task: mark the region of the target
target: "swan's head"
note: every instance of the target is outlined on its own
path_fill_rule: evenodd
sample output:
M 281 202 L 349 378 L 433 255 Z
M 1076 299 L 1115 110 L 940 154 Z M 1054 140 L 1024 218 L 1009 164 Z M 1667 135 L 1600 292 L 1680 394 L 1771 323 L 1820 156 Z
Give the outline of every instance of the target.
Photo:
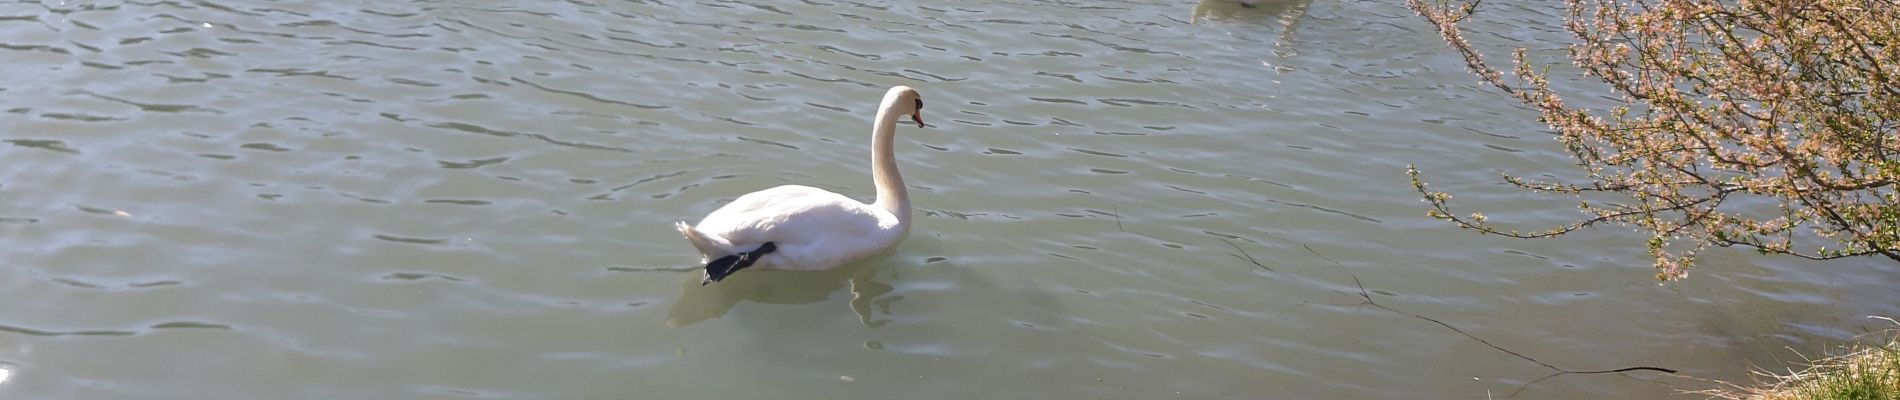
M 890 89 L 885 97 L 884 104 L 898 115 L 910 115 L 912 120 L 921 128 L 926 126 L 921 116 L 921 112 L 923 108 L 923 102 L 917 91 L 907 86 L 900 85 Z

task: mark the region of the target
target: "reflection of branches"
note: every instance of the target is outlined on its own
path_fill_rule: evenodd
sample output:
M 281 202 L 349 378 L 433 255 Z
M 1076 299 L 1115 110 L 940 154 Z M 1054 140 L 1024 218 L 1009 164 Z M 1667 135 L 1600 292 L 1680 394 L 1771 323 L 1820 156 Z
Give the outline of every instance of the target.
M 1256 260 L 1247 253 L 1236 244 L 1223 238 L 1224 239 L 1218 239 L 1231 246 L 1241 253 L 1238 257 L 1244 257 L 1245 260 L 1260 268 L 1268 271 L 1278 273 L 1275 271 Z
M 1126 232 L 1123 226 L 1119 212 L 1119 207 L 1117 203 L 1113 209 L 1113 211 L 1118 230 L 1118 231 L 1122 232 Z
M 1636 366 L 1612 369 L 1588 370 L 1576 370 L 1560 367 L 1495 344 L 1448 323 L 1434 318 L 1396 309 L 1376 302 L 1357 275 L 1338 260 L 1319 252 L 1311 246 L 1280 238 L 1291 244 L 1298 245 L 1308 252 L 1331 262 L 1351 277 L 1361 301 L 1358 305 L 1367 305 L 1387 311 L 1412 317 L 1438 325 L 1500 352 L 1537 364 L 1554 372 L 1526 383 L 1505 398 L 1513 397 L 1534 384 L 1557 376 L 1569 374 L 1599 374 L 1641 371 L 1652 371 L 1672 374 L 1679 372 L 1674 369 L 1650 366 Z M 1240 252 L 1249 261 L 1266 268 L 1256 261 L 1236 244 L 1221 239 Z M 1350 296 L 1354 294 L 1339 292 Z
M 1239 19 L 1244 16 L 1251 18 L 1255 16 L 1276 16 L 1282 26 L 1278 38 L 1274 43 L 1277 53 L 1283 50 L 1291 52 L 1290 47 L 1294 45 L 1294 36 L 1300 22 L 1310 6 L 1312 0 L 1202 0 L 1193 7 L 1189 22 L 1195 24 L 1204 19 L 1210 21 L 1226 19 Z

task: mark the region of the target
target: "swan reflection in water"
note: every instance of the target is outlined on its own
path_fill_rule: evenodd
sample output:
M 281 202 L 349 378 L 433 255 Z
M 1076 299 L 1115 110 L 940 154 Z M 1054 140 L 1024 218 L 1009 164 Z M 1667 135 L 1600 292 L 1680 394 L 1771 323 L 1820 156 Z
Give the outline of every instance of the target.
M 1291 55 L 1296 28 L 1311 4 L 1312 0 L 1202 0 L 1193 7 L 1190 22 L 1197 25 L 1204 20 L 1210 22 L 1244 22 L 1254 20 L 1276 19 L 1282 29 L 1274 42 L 1275 51 L 1283 57 Z
M 878 281 L 875 275 L 887 265 L 900 262 L 901 257 L 875 257 L 830 270 L 816 271 L 763 270 L 737 274 L 716 284 L 702 285 L 698 276 L 681 280 L 682 294 L 669 311 L 666 321 L 669 327 L 679 328 L 724 315 L 741 302 L 751 302 L 775 304 L 807 304 L 820 302 L 830 298 L 839 288 L 848 287 L 851 297 L 850 306 L 866 326 L 880 326 L 889 321 L 875 318 L 877 311 L 889 316 L 891 305 L 903 296 L 883 296 L 895 290 L 892 285 Z

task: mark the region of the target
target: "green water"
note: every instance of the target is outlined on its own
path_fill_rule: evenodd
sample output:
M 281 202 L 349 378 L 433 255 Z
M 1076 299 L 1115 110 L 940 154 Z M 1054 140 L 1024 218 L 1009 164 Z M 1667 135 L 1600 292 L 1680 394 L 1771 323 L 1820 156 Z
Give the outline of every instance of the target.
M 0 4 L 0 299 L 0 393 L 7 398 L 800 398 L 1010 399 L 1299 398 L 1658 398 L 1711 383 L 1649 372 L 1544 378 L 1554 371 L 1423 319 L 1363 304 L 1364 300 L 1433 319 L 1545 363 L 1575 371 L 1653 364 L 1698 378 L 1747 381 L 1749 366 L 1784 368 L 1796 349 L 1815 349 L 1885 325 L 1862 316 L 1900 314 L 1890 265 L 1870 259 L 1817 264 L 1712 250 L 1687 282 L 1658 285 L 1640 246 L 1644 237 L 1619 228 L 1584 231 L 1559 241 L 1518 241 L 1474 235 L 1427 218 L 1403 171 L 1415 163 L 1462 205 L 1535 227 L 1576 217 L 1571 200 L 1521 193 L 1499 184 L 1498 171 L 1574 178 L 1568 159 L 1527 111 L 1482 88 L 1422 22 L 1396 2 L 1272 2 L 1256 7 L 1183 1 L 1018 2 L 804 1 L 325 2 L 223 1 L 100 2 L 49 0 Z M 748 271 L 701 288 L 693 250 L 671 229 L 749 191 L 796 182 L 870 198 L 868 122 L 885 87 L 914 86 L 929 100 L 929 129 L 901 128 L 896 149 L 918 218 L 908 239 L 888 255 L 827 272 Z M 1559 4 L 1489 5 L 1469 37 L 1492 51 L 1527 45 L 1539 56 L 1562 55 Z

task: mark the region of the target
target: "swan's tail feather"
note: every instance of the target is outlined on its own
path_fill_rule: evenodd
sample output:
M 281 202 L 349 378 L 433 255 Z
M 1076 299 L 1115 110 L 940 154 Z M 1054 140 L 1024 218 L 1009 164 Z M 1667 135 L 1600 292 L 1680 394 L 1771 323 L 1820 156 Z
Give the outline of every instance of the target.
M 684 221 L 680 221 L 675 223 L 678 230 L 702 255 L 709 256 L 719 253 L 719 247 L 709 238 Z
M 702 286 L 710 283 L 719 281 L 737 271 L 748 267 L 757 262 L 759 258 L 776 250 L 776 245 L 772 242 L 767 242 L 752 251 L 725 256 L 707 263 L 702 280 Z

